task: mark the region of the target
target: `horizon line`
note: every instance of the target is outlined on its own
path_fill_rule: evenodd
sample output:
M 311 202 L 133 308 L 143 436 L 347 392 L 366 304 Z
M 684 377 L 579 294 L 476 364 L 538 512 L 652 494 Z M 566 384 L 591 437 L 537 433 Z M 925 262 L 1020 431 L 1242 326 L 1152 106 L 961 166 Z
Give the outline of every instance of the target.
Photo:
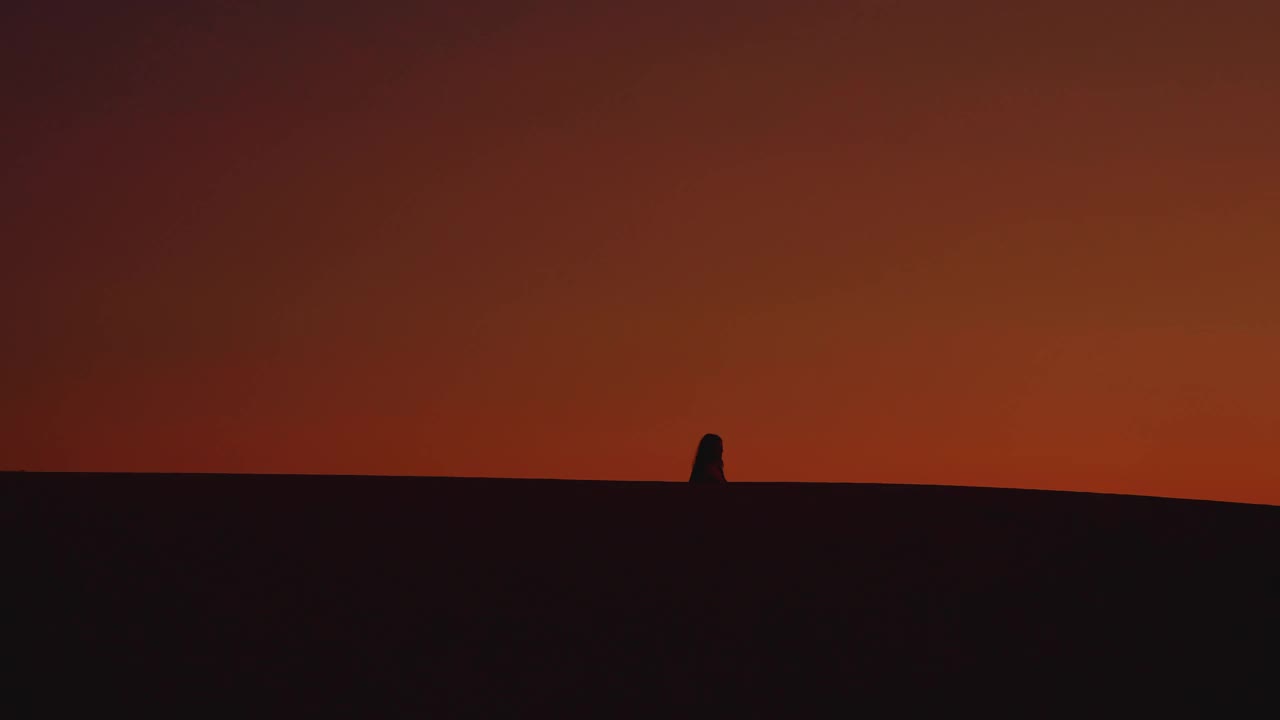
M 13 475 L 102 475 L 210 477 L 351 478 L 425 480 L 499 481 L 524 482 L 671 485 L 690 485 L 687 480 L 534 477 L 530 476 L 426 475 L 364 473 L 264 472 L 170 471 L 20 470 L 0 470 L 0 476 Z M 724 483 L 728 486 L 867 486 L 913 488 L 944 488 L 1046 493 L 1066 493 L 1080 495 L 1113 496 L 1179 501 L 1204 502 L 1276 508 L 1280 505 L 1262 502 L 1134 493 L 1130 492 L 951 483 L 921 482 L 777 480 L 740 480 Z

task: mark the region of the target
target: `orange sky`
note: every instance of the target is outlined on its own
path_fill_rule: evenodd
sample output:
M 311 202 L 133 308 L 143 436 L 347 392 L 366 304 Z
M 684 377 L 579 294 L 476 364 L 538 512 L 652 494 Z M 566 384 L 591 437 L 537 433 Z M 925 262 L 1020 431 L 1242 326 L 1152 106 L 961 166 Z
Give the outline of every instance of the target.
M 1280 7 L 1273 2 L 927 1 L 652 3 L 372 3 L 359 11 L 320 1 L 235 9 L 218 2 L 25 3 L 0 12 L 5 91 L 0 262 L 0 469 L 353 473 L 683 480 L 700 433 L 723 434 L 730 480 L 928 482 L 1123 492 L 1280 504 L 1280 42 Z

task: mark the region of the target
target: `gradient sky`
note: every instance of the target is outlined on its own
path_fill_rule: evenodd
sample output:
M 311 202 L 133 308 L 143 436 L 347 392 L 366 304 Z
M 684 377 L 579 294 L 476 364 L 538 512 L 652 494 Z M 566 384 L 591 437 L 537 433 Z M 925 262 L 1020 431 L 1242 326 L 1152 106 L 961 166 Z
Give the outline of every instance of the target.
M 349 473 L 683 480 L 700 434 L 723 434 L 729 480 L 924 482 L 1122 492 L 1280 504 L 1280 10 L 1275 2 L 1102 1 L 582 2 L 17 2 L 0 9 L 4 91 L 0 216 L 0 469 Z

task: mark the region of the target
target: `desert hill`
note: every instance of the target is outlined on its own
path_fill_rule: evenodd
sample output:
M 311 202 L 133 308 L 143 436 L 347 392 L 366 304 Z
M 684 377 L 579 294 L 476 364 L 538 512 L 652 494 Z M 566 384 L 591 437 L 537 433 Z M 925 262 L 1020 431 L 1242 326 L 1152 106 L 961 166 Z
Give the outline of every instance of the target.
M 1247 686 L 1273 678 L 1279 589 L 1276 556 L 1280 507 L 1126 496 L 956 487 L 847 484 L 689 484 L 393 477 L 159 475 L 8 473 L 0 481 L 12 553 L 9 596 L 21 624 L 19 685 L 45 704 L 91 697 L 97 707 L 273 708 L 285 717 L 315 713 L 368 714 L 371 705 L 420 716 L 529 716 L 586 706 L 603 717 L 619 712 L 684 714 L 798 709 L 852 699 L 887 684 L 932 688 L 958 682 L 973 688 L 1064 686 L 1080 692 L 1143 682 L 1168 689 L 1225 682 Z

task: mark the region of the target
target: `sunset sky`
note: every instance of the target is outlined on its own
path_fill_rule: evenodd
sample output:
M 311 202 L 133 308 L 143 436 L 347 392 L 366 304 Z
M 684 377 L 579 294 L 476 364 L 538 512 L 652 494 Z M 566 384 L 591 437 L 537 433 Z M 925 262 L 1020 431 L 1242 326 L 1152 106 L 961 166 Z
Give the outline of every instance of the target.
M 909 482 L 1120 492 L 1280 504 L 1280 3 L 1170 0 L 486 2 L 17 1 L 0 9 L 3 96 L 0 191 L 0 469 L 338 473 L 684 480 L 700 434 L 721 433 L 730 481 Z

